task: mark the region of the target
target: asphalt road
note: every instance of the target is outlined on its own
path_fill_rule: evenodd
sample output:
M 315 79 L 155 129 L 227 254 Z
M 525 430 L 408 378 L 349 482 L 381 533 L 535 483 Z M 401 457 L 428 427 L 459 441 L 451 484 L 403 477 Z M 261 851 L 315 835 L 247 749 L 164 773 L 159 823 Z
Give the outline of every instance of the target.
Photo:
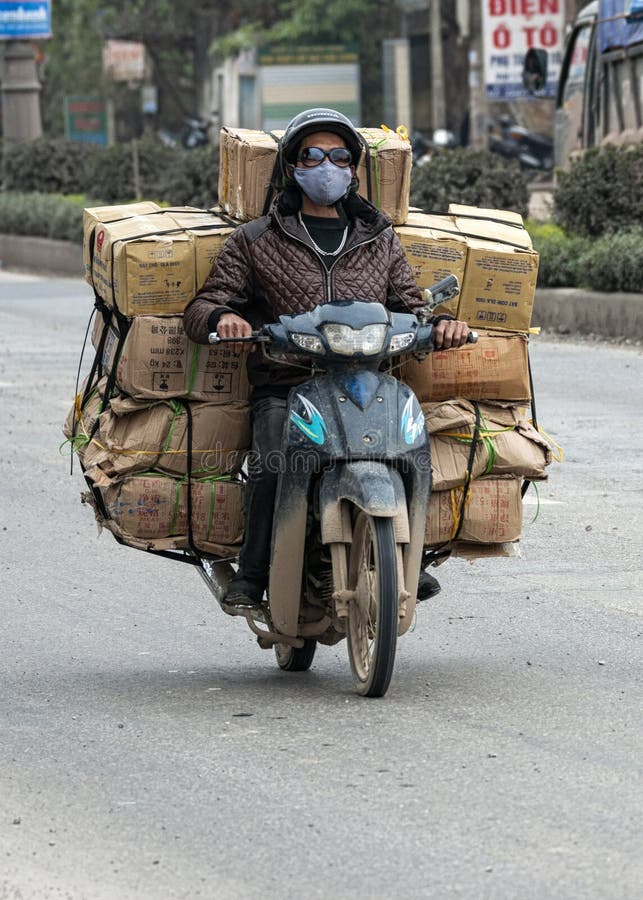
M 310 673 L 280 673 L 270 652 L 260 650 L 242 622 L 223 616 L 192 569 L 121 547 L 107 534 L 97 537 L 92 514 L 78 502 L 83 483 L 79 470 L 70 478 L 68 453 L 59 454 L 62 422 L 72 402 L 78 355 L 91 305 L 89 290 L 79 280 L 43 280 L 0 273 L 0 391 L 4 445 L 0 485 L 1 608 L 0 665 L 0 900 L 160 898 L 629 898 L 640 897 L 643 874 L 641 847 L 641 680 L 643 484 L 643 357 L 637 348 L 536 338 L 531 345 L 540 424 L 565 448 L 565 462 L 551 467 L 550 480 L 527 499 L 521 558 L 470 563 L 452 560 L 438 571 L 443 593 L 419 610 L 416 629 L 401 640 L 393 683 L 385 700 L 365 700 L 352 694 L 345 645 L 320 650 Z

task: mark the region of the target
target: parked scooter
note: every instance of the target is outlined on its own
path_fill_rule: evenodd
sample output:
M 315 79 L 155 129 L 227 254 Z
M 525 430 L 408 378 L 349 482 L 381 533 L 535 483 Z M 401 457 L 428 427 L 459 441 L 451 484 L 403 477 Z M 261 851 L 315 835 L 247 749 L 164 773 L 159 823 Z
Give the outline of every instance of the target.
M 185 117 L 181 128 L 178 133 L 173 133 L 166 129 L 159 129 L 158 134 L 159 138 L 164 145 L 170 147 L 181 147 L 188 150 L 207 145 L 211 142 L 208 133 L 208 122 L 202 118 Z
M 548 172 L 552 170 L 554 165 L 554 150 L 553 141 L 547 136 L 532 132 L 517 124 L 513 118 L 505 115 L 496 120 L 500 131 L 499 135 L 493 132 L 489 133 L 489 150 L 508 159 L 516 159 L 523 170 L 534 172 Z
M 458 147 L 458 141 L 454 133 L 446 129 L 436 129 L 433 133 L 432 137 L 428 138 L 420 132 L 414 132 L 411 139 L 412 157 L 412 166 L 421 166 L 428 164 L 435 154 L 445 150 L 450 150 Z
M 318 643 L 332 645 L 346 637 L 355 691 L 364 696 L 383 697 L 392 677 L 398 635 L 405 633 L 413 622 L 422 557 L 431 470 L 429 449 L 422 410 L 412 390 L 389 373 L 402 354 L 426 354 L 433 349 L 432 327 L 424 314 L 391 313 L 379 302 L 335 301 L 298 315 L 286 315 L 243 340 L 258 344 L 271 359 L 292 365 L 296 359 L 312 372 L 309 380 L 291 389 L 281 453 L 267 603 L 260 610 L 226 606 L 223 595 L 233 569 L 229 563 L 201 557 L 201 573 L 226 613 L 244 616 L 262 648 L 274 647 L 280 669 L 298 671 L 309 669 Z M 426 292 L 427 311 L 459 293 L 457 279 L 451 275 Z M 212 333 L 210 343 L 233 342 Z M 388 373 L 379 370 L 388 362 Z

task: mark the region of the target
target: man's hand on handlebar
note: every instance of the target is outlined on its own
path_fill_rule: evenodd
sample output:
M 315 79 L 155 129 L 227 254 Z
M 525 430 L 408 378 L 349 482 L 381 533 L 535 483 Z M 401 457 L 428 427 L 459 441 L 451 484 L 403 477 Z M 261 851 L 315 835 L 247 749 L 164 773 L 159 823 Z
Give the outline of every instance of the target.
M 230 339 L 239 338 L 246 338 L 252 336 L 252 327 L 245 319 L 233 313 L 225 313 L 218 319 L 217 330 L 217 334 L 222 338 Z M 245 351 L 251 351 L 255 345 L 249 342 L 240 343 L 237 345 Z
M 469 327 L 465 322 L 457 320 L 450 320 L 444 319 L 434 326 L 433 332 L 434 338 L 434 346 L 436 350 L 441 350 L 464 345 L 467 342 L 470 331 Z

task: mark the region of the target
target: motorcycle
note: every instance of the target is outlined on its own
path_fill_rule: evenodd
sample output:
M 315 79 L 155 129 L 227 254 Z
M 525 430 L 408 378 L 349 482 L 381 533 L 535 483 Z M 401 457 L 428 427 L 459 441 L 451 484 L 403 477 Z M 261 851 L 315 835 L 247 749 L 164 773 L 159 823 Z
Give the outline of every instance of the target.
M 262 648 L 274 647 L 280 669 L 299 672 L 310 668 L 318 643 L 332 645 L 346 638 L 355 692 L 376 698 L 385 695 L 392 677 L 398 636 L 405 633 L 413 623 L 431 477 L 430 454 L 422 410 L 412 390 L 390 373 L 404 354 L 426 354 L 433 349 L 432 325 L 426 322 L 430 308 L 458 294 L 458 280 L 450 275 L 424 293 L 428 304 L 418 314 L 391 312 L 379 303 L 354 300 L 331 302 L 299 315 L 286 315 L 247 338 L 224 339 L 214 332 L 208 337 L 214 345 L 241 340 L 260 345 L 268 358 L 285 364 L 309 367 L 311 378 L 291 389 L 280 457 L 280 471 L 274 515 L 268 602 L 257 610 L 226 606 L 223 593 L 233 570 L 230 562 L 199 558 L 200 572 L 225 613 L 244 616 Z M 386 362 L 390 371 L 380 371 Z
M 210 142 L 208 131 L 209 123 L 202 118 L 184 117 L 180 131 L 176 134 L 164 128 L 159 129 L 158 136 L 161 141 L 165 146 L 174 148 L 179 147 L 189 150 L 199 147 L 207 146 Z
M 554 166 L 554 150 L 553 141 L 544 135 L 532 132 L 519 125 L 509 116 L 501 116 L 497 122 L 501 134 L 489 134 L 489 150 L 508 159 L 516 159 L 523 170 L 530 172 L 550 172 Z

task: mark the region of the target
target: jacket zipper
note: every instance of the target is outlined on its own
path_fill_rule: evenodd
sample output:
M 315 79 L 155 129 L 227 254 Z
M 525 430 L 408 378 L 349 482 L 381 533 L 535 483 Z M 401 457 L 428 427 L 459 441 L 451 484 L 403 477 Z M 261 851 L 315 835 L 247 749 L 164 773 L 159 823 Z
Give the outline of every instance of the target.
M 375 241 L 387 228 L 382 228 L 374 235 L 368 239 L 364 240 L 345 250 L 335 258 L 329 269 L 326 268 L 322 257 L 317 251 L 315 247 L 287 230 L 280 221 L 280 227 L 285 234 L 309 249 L 310 249 L 320 262 L 325 277 L 327 296 L 327 302 L 332 302 L 332 272 L 337 262 L 345 256 L 357 248 L 365 246 Z

